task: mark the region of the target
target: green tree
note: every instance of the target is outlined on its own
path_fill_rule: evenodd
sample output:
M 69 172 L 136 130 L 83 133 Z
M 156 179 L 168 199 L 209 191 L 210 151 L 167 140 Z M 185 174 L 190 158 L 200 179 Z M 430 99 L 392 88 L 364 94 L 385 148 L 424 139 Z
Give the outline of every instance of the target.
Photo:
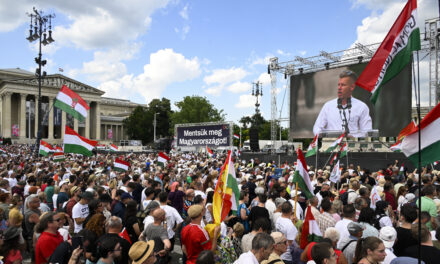
M 150 124 L 153 124 L 154 120 L 154 116 L 156 113 L 156 138 L 170 137 L 170 129 L 171 113 L 172 115 L 170 100 L 165 98 L 160 99 L 162 100 L 157 99 L 153 99 L 150 103 L 148 109 L 149 114 L 152 116 L 152 120 Z
M 219 110 L 214 107 L 205 97 L 197 96 L 186 96 L 183 100 L 175 103 L 178 110 L 172 114 L 171 118 L 173 126 L 171 128 L 173 129 L 175 124 L 195 123 L 208 122 L 224 121 L 226 116 L 223 110 Z
M 147 139 L 146 134 L 144 129 L 145 127 L 144 126 L 147 121 L 147 111 L 146 107 L 138 106 L 132 111 L 132 112 L 129 117 L 123 120 L 123 124 L 126 132 L 129 138 L 131 139 L 142 140 L 143 143 L 145 143 Z

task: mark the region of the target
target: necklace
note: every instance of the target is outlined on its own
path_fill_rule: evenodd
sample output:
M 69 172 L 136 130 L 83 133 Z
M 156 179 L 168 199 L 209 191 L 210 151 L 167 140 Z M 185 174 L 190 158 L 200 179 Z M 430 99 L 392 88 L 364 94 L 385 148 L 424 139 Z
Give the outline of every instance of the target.
M 367 258 L 369 257 L 364 258 L 371 264 L 376 264 L 372 262 Z

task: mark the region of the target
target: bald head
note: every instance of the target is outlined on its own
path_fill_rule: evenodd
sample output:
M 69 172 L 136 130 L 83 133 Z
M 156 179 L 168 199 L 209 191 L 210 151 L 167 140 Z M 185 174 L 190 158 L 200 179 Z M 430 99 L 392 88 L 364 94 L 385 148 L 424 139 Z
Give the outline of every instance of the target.
M 157 221 L 161 221 L 160 222 L 164 220 L 166 214 L 164 209 L 160 208 L 159 208 L 155 210 L 154 211 L 152 214 L 153 217 L 155 222 Z

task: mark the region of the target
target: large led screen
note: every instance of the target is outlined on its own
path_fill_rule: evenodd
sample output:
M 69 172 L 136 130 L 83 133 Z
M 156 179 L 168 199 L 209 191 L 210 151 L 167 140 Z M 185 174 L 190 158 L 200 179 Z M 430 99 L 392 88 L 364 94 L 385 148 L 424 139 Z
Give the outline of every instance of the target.
M 333 68 L 316 72 L 300 74 L 291 76 L 290 85 L 290 139 L 299 138 L 312 138 L 318 130 L 322 133 L 335 134 L 339 131 L 344 132 L 346 123 L 350 129 L 350 137 L 362 137 L 378 134 L 374 133 L 368 134 L 366 130 L 377 131 L 379 136 L 397 136 L 401 129 L 409 123 L 411 118 L 411 82 L 411 63 L 406 67 L 397 76 L 382 87 L 377 101 L 374 106 L 370 101 L 370 93 L 358 86 L 354 88 L 349 106 L 337 104 L 338 92 L 338 83 L 340 73 L 347 70 L 355 72 L 359 76 L 366 66 L 366 62 L 348 66 Z

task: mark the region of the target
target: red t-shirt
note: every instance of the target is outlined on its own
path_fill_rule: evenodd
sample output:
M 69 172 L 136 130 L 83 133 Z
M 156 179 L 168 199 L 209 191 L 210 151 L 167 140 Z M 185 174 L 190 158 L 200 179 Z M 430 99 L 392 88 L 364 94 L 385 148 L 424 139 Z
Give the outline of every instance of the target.
M 185 245 L 187 253 L 187 264 L 195 264 L 197 258 L 200 253 L 204 250 L 211 250 L 211 243 L 208 232 L 200 226 L 195 224 L 189 224 L 182 229 L 181 234 L 182 244 Z
M 42 232 L 37 242 L 35 252 L 35 263 L 38 264 L 43 263 L 47 263 L 47 259 L 52 255 L 57 246 L 63 242 L 63 238 L 57 231 L 57 234 L 53 234 L 48 232 Z

